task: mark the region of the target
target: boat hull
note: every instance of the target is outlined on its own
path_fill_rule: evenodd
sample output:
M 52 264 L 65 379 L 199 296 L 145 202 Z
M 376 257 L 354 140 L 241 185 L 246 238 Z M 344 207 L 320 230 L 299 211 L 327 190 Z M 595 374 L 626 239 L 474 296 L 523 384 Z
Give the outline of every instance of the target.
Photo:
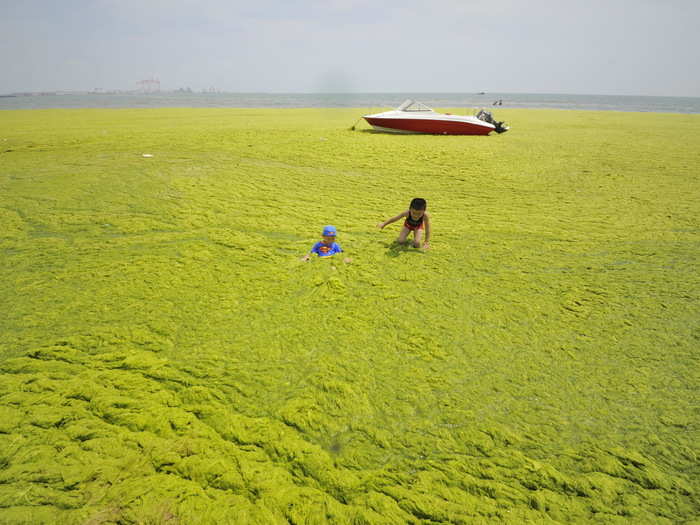
M 479 121 L 451 120 L 446 120 L 435 118 L 405 118 L 370 116 L 365 116 L 364 118 L 375 130 L 396 133 L 423 134 L 458 135 L 487 135 L 494 130 L 494 126 L 484 122 Z

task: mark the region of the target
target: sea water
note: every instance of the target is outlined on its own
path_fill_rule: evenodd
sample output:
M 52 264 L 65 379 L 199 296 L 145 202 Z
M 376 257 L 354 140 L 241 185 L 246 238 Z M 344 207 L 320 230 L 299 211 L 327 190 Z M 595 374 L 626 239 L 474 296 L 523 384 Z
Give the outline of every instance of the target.
M 0 109 L 99 108 L 211 107 L 259 108 L 394 108 L 409 97 L 436 108 L 477 107 L 588 110 L 602 110 L 667 113 L 700 113 L 700 97 L 627 96 L 617 95 L 494 93 L 265 93 L 218 93 L 160 92 L 156 93 L 110 93 L 7 95 L 0 96 Z

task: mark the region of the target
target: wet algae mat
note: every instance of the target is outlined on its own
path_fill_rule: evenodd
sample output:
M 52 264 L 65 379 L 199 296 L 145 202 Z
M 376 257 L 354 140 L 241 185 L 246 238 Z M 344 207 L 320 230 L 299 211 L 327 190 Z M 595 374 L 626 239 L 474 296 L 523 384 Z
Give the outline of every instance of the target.
M 432 524 L 437 523 L 687 523 L 700 514 L 699 422 L 700 272 L 700 116 L 603 112 L 501 110 L 512 131 L 491 137 L 399 136 L 348 128 L 364 110 L 157 109 L 4 111 L 0 120 L 0 523 Z M 375 224 L 403 210 L 414 195 L 426 198 L 433 218 L 434 239 L 428 252 L 392 245 L 400 224 L 378 231 Z M 298 261 L 329 223 L 338 227 L 340 243 L 352 259 Z

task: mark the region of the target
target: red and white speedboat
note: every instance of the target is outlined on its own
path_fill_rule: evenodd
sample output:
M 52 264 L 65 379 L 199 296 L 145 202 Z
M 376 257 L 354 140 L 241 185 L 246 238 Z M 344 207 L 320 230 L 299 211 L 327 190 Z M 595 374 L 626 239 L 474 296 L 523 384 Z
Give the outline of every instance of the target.
M 394 110 L 362 117 L 376 130 L 397 133 L 411 133 L 461 135 L 487 135 L 491 132 L 503 133 L 509 129 L 503 122 L 496 122 L 489 111 L 480 110 L 476 116 L 467 116 L 436 112 L 432 109 L 418 102 L 408 99 Z

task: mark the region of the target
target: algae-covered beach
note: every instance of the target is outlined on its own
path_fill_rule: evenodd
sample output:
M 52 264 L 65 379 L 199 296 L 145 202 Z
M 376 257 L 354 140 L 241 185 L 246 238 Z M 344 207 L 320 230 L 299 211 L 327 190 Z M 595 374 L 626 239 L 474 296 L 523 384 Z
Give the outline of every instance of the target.
M 348 129 L 365 110 L 180 109 L 4 111 L 0 118 L 0 523 L 462 524 L 485 523 L 692 523 L 700 513 L 700 409 L 700 116 L 643 113 L 499 110 L 513 130 L 489 137 L 403 136 Z M 394 246 L 400 223 L 379 231 L 375 224 L 402 211 L 413 196 L 426 197 L 433 229 L 430 251 Z M 300 261 L 328 223 L 335 225 L 349 265 L 340 259 Z

